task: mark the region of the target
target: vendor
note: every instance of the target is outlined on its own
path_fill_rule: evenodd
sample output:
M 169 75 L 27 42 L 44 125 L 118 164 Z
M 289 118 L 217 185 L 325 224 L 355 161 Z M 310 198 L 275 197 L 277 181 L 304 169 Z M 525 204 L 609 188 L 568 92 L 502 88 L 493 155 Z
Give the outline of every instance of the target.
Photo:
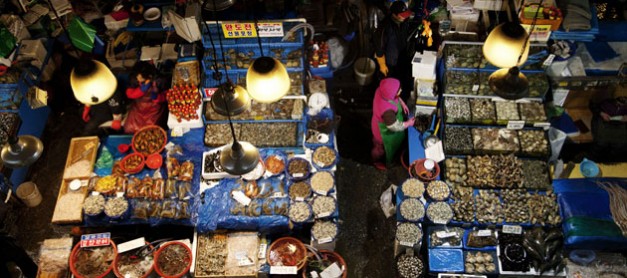
M 403 1 L 394 1 L 390 7 L 390 13 L 383 21 L 380 28 L 376 30 L 374 37 L 375 57 L 378 63 L 381 74 L 385 77 L 393 77 L 401 81 L 403 92 L 402 99 L 407 100 L 411 91 L 413 90 L 413 83 L 411 63 L 414 54 L 415 34 L 418 26 L 414 21 L 408 20 L 412 13 Z
M 415 120 L 412 116 L 406 121 L 404 120 L 405 116 L 409 116 L 409 109 L 400 97 L 402 91 L 400 81 L 393 78 L 384 78 L 381 82 L 375 93 L 373 104 L 373 114 L 371 122 L 371 128 L 373 135 L 373 148 L 371 152 L 371 156 L 375 167 L 382 170 L 386 169 L 386 164 L 390 164 L 405 138 L 405 129 L 413 125 Z M 385 163 L 381 160 L 385 157 Z
M 147 62 L 138 62 L 134 67 L 130 77 L 129 86 L 126 91 L 126 96 L 133 101 L 129 109 L 129 112 L 124 127 L 125 133 L 133 133 L 145 126 L 150 125 L 159 125 L 164 118 L 166 107 L 166 95 L 164 89 L 166 85 L 163 79 L 159 78 L 157 74 L 157 69 L 151 64 Z
M 590 158 L 596 161 L 605 161 L 609 162 L 624 161 L 627 156 L 627 128 L 627 97 L 623 96 L 612 98 L 605 100 L 598 104 L 591 103 L 591 110 L 594 114 L 591 123 L 591 129 L 593 136 L 593 145 L 592 143 Z
M 116 131 L 121 130 L 122 124 L 122 117 L 125 110 L 124 101 L 121 90 L 116 89 L 112 97 L 106 101 L 92 106 L 86 105 L 84 106 L 82 114 L 82 120 L 86 123 L 81 136 L 88 136 L 95 135 L 102 136 L 107 134 L 106 128 L 101 128 L 101 125 L 106 122 L 111 121 L 111 128 Z

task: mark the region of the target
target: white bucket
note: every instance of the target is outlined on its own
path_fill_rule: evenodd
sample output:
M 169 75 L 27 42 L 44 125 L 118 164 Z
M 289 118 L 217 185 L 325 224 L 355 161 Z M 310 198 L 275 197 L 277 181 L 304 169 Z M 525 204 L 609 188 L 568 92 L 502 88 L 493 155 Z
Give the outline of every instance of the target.
M 354 64 L 354 68 L 355 76 L 357 83 L 361 86 L 369 85 L 372 81 L 373 77 L 376 67 L 374 60 L 366 57 L 362 57 L 357 59 Z
M 19 185 L 16 191 L 17 197 L 21 199 L 28 207 L 34 207 L 39 205 L 42 201 L 42 197 L 35 183 L 28 181 L 30 182 L 25 182 Z

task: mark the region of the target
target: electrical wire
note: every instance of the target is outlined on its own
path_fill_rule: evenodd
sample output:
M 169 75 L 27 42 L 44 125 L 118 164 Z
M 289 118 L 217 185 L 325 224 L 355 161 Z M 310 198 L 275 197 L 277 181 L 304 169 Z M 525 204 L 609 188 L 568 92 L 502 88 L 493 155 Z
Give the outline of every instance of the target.
M 541 0 L 537 8 L 533 19 L 532 22 L 530 30 L 521 50 L 521 52 L 518 58 L 517 63 L 518 64 L 521 62 L 523 54 L 524 54 L 526 48 L 529 43 L 531 36 L 535 28 L 538 14 L 540 9 L 540 6 L 541 8 L 544 1 L 545 0 Z

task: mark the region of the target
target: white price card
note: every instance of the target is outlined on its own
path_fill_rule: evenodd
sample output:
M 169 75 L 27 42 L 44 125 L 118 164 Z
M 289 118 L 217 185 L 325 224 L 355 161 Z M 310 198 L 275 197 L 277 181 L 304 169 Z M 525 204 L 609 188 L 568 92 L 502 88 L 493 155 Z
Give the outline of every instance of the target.
M 245 195 L 242 191 L 233 191 L 232 194 L 232 196 L 236 201 L 245 206 L 247 206 L 250 204 L 251 200 L 250 198 Z
M 548 122 L 538 122 L 533 124 L 534 127 L 540 127 L 544 129 L 544 130 L 548 130 L 550 127 L 550 123 Z
M 145 237 L 141 237 L 136 239 L 122 243 L 117 245 L 118 253 L 122 253 L 141 247 L 146 245 Z
M 271 266 L 270 269 L 270 274 L 277 275 L 293 275 L 297 274 L 297 267 L 295 266 Z
M 260 259 L 264 259 L 266 257 L 267 245 L 266 243 L 262 243 L 259 245 L 258 258 Z
M 439 231 L 435 233 L 438 238 L 447 238 L 452 237 L 456 235 L 456 232 Z
M 443 219 L 435 219 L 437 220 L 433 220 L 434 225 L 435 224 L 439 224 L 444 225 L 448 223 L 448 221 Z
M 431 159 L 435 161 L 437 163 L 443 161 L 445 158 L 442 142 L 443 141 L 438 141 L 437 143 L 425 149 L 425 156 L 427 159 Z
M 319 190 L 314 190 L 315 193 L 321 195 L 325 196 L 326 194 L 327 196 L 327 191 Z
M 321 244 L 328 243 L 333 241 L 333 238 L 329 237 L 327 238 L 318 239 L 318 243 Z
M 490 230 L 480 230 L 477 232 L 477 236 L 484 237 L 490 236 L 492 235 L 492 231 Z
M 562 88 L 558 88 L 554 90 L 553 91 L 553 99 L 554 105 L 559 106 L 563 106 L 567 97 L 569 93 L 569 90 L 567 89 Z
M 478 84 L 474 84 L 472 88 L 473 93 L 474 92 L 477 92 L 479 89 L 479 85 Z
M 518 225 L 503 225 L 502 230 L 503 233 L 510 234 L 522 234 L 522 227 Z
M 315 162 L 318 167 L 323 168 L 326 166 L 324 163 L 317 161 L 319 162 Z
M 322 218 L 330 216 L 333 213 L 331 212 L 324 212 L 319 214 L 318 213 L 317 218 Z
M 295 178 L 300 178 L 304 176 L 304 174 L 302 173 L 295 173 L 291 175 Z
M 398 243 L 400 244 L 400 245 L 409 247 L 413 247 L 415 245 L 413 244 L 415 243 L 402 241 Z
M 247 266 L 254 265 L 254 261 L 247 257 L 244 258 L 239 258 L 238 261 L 238 266 Z
M 302 197 L 297 197 L 296 196 L 295 201 L 300 202 L 304 201 L 305 199 Z
M 519 130 L 523 128 L 525 124 L 525 121 L 509 121 L 508 120 L 507 129 L 514 130 Z
M 332 264 L 321 272 L 320 275 L 321 278 L 330 278 L 341 277 L 343 273 L 343 271 L 339 266 L 337 263 L 334 263 Z
M 273 198 L 282 198 L 286 197 L 284 193 L 279 192 L 275 192 L 273 195 Z
M 319 274 L 315 271 L 311 271 L 310 274 L 312 278 L 320 278 Z
M 550 54 L 545 60 L 542 65 L 544 66 L 542 67 L 547 67 L 551 65 L 554 60 L 556 56 L 555 54 Z

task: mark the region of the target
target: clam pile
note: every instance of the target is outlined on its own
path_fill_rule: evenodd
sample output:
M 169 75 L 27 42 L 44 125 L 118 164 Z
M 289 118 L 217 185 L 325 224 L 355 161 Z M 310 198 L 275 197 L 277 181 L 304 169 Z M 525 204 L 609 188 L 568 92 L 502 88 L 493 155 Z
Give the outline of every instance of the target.
M 453 157 L 454 158 L 449 158 L 445 160 L 446 172 L 446 178 L 448 183 L 454 188 L 457 186 L 466 186 L 466 181 L 468 177 L 467 173 L 466 160 L 465 158 L 461 158 Z
M 317 220 L 312 227 L 311 232 L 313 237 L 319 240 L 324 239 L 334 239 L 337 234 L 337 224 L 331 221 L 327 221 Z
M 534 74 L 528 74 L 526 75 L 528 79 L 529 83 L 529 96 L 532 97 L 542 97 L 545 95 L 549 88 L 548 79 L 546 74 L 542 73 L 536 73 Z
M 483 57 L 482 49 L 480 45 L 456 45 L 452 44 L 446 46 L 446 68 L 483 68 L 487 65 L 487 61 Z
M 437 201 L 442 201 L 448 198 L 450 194 L 450 189 L 448 185 L 448 184 L 443 181 L 439 180 L 434 180 L 429 183 L 426 190 L 430 198 Z
M 0 145 L 3 146 L 7 143 L 9 138 L 12 133 L 16 132 L 15 130 L 18 117 L 16 113 L 11 113 L 4 112 L 0 113 Z
M 439 201 L 440 202 L 434 202 L 430 203 L 427 209 L 426 213 L 428 218 L 433 222 L 439 224 L 445 224 L 451 221 L 454 215 L 453 211 L 451 207 L 448 203 Z
M 519 149 L 519 141 L 518 136 L 515 130 L 513 130 L 502 128 L 474 128 L 472 131 L 474 149 L 478 151 L 495 152 L 517 152 Z
M 466 95 L 471 94 L 475 94 L 472 90 L 474 84 L 478 84 L 478 72 L 460 71 L 452 71 L 448 70 L 446 74 L 446 89 L 445 93 L 450 94 Z
M 404 196 L 412 198 L 418 198 L 423 197 L 423 196 L 425 189 L 423 182 L 418 179 L 414 178 L 409 178 L 401 185 L 401 189 Z
M 522 153 L 530 155 L 548 155 L 549 151 L 549 146 L 545 134 L 545 130 L 519 130 L 518 134 L 521 144 Z
M 226 53 L 215 53 L 218 59 L 224 58 L 226 61 L 226 70 L 235 69 L 248 69 L 253 62 L 259 55 L 251 50 L 245 51 L 234 48 L 225 49 Z M 303 53 L 302 49 L 287 51 L 283 48 L 271 48 L 267 54 L 271 57 L 281 61 L 289 68 L 297 68 L 301 66 Z M 219 70 L 220 69 L 224 68 L 225 64 L 220 60 L 217 61 L 213 60 L 214 53 L 210 48 L 205 55 L 206 59 L 210 60 L 210 64 L 215 64 Z
M 485 273 L 492 273 L 496 271 L 495 254 L 487 252 L 467 252 L 465 255 L 465 273 L 476 273 L 480 274 Z
M 445 105 L 447 122 L 454 123 L 466 123 L 471 121 L 470 103 L 467 98 L 449 97 L 445 97 Z
M 445 133 L 444 146 L 446 154 L 467 154 L 472 152 L 473 148 L 472 135 L 470 129 L 465 127 L 451 127 L 447 126 L 445 129 Z
M 415 198 L 408 198 L 401 202 L 400 207 L 400 213 L 403 218 L 409 221 L 417 221 L 424 217 L 425 213 L 424 206 L 422 202 Z
M 473 189 L 469 187 L 464 187 L 458 186 L 453 188 L 453 197 L 454 201 L 451 205 L 452 209 L 454 213 L 453 220 L 461 222 L 474 222 L 474 216 L 475 211 L 474 207 Z
M 336 201 L 333 197 L 327 196 L 319 196 L 315 197 L 312 203 L 312 209 L 314 214 L 318 217 L 323 217 L 330 216 L 336 209 Z
M 519 103 L 519 110 L 521 115 L 521 119 L 527 122 L 544 122 L 548 120 L 546 114 L 543 103 L 538 102 L 531 102 L 527 103 Z
M 400 277 L 405 278 L 417 278 L 422 276 L 424 272 L 424 265 L 422 261 L 416 256 L 408 254 L 404 254 L 398 257 L 397 264 L 397 270 Z
M 548 225 L 557 225 L 561 223 L 561 218 L 559 214 L 559 210 L 555 194 L 551 191 L 547 191 L 545 195 L 537 193 L 530 195 L 528 199 L 527 204 L 530 210 L 530 220 L 531 224 Z
M 269 104 L 265 103 L 261 103 L 253 101 L 249 109 L 240 114 L 231 116 L 231 120 L 256 120 L 261 119 L 265 120 L 286 119 L 292 119 L 292 115 L 295 107 L 295 102 L 302 102 L 301 100 L 289 99 L 282 99 Z M 216 121 L 222 121 L 227 120 L 227 117 L 216 113 L 214 109 L 209 105 L 205 105 L 205 116 L 207 120 Z
M 298 129 L 298 123 L 293 123 L 289 122 L 287 123 L 234 123 L 235 134 L 238 140 L 249 142 L 257 147 L 285 147 L 297 145 Z M 218 147 L 232 142 L 232 137 L 223 135 L 231 133 L 228 123 L 220 123 L 218 124 L 207 124 L 204 139 L 205 145 L 212 147 Z
M 548 189 L 551 185 L 548 171 L 548 167 L 544 161 L 536 160 L 523 160 L 522 165 L 522 170 L 524 177 L 524 187 L 530 189 Z
M 295 202 L 290 205 L 288 216 L 289 215 L 290 220 L 294 222 L 299 223 L 306 221 L 310 218 L 311 214 L 311 208 L 307 203 L 303 202 Z
M 501 191 L 501 198 L 503 202 L 505 213 L 505 222 L 510 223 L 529 223 L 529 209 L 527 205 L 529 194 L 526 190 L 522 189 L 506 189 Z
M 404 222 L 397 225 L 396 235 L 396 239 L 400 242 L 410 244 L 415 244 L 419 243 L 422 239 L 422 232 L 421 228 L 417 225 L 413 223 L 408 222 Z
M 479 194 L 475 197 L 476 219 L 480 223 L 502 223 L 504 216 L 503 207 L 498 196 L 498 192 L 491 190 L 479 190 Z
M 522 162 L 516 156 L 512 155 L 499 155 L 495 156 L 491 156 L 493 165 L 497 166 L 497 171 L 494 172 L 494 183 L 498 186 L 504 188 L 520 187 L 522 184 Z
M 496 122 L 495 107 L 493 102 L 489 99 L 481 98 L 476 99 L 471 99 L 470 104 L 472 116 L 472 122 L 477 123 L 491 124 Z
M 512 101 L 498 101 L 494 103 L 496 108 L 497 118 L 499 120 L 519 120 L 520 118 L 517 103 L 516 103 Z

